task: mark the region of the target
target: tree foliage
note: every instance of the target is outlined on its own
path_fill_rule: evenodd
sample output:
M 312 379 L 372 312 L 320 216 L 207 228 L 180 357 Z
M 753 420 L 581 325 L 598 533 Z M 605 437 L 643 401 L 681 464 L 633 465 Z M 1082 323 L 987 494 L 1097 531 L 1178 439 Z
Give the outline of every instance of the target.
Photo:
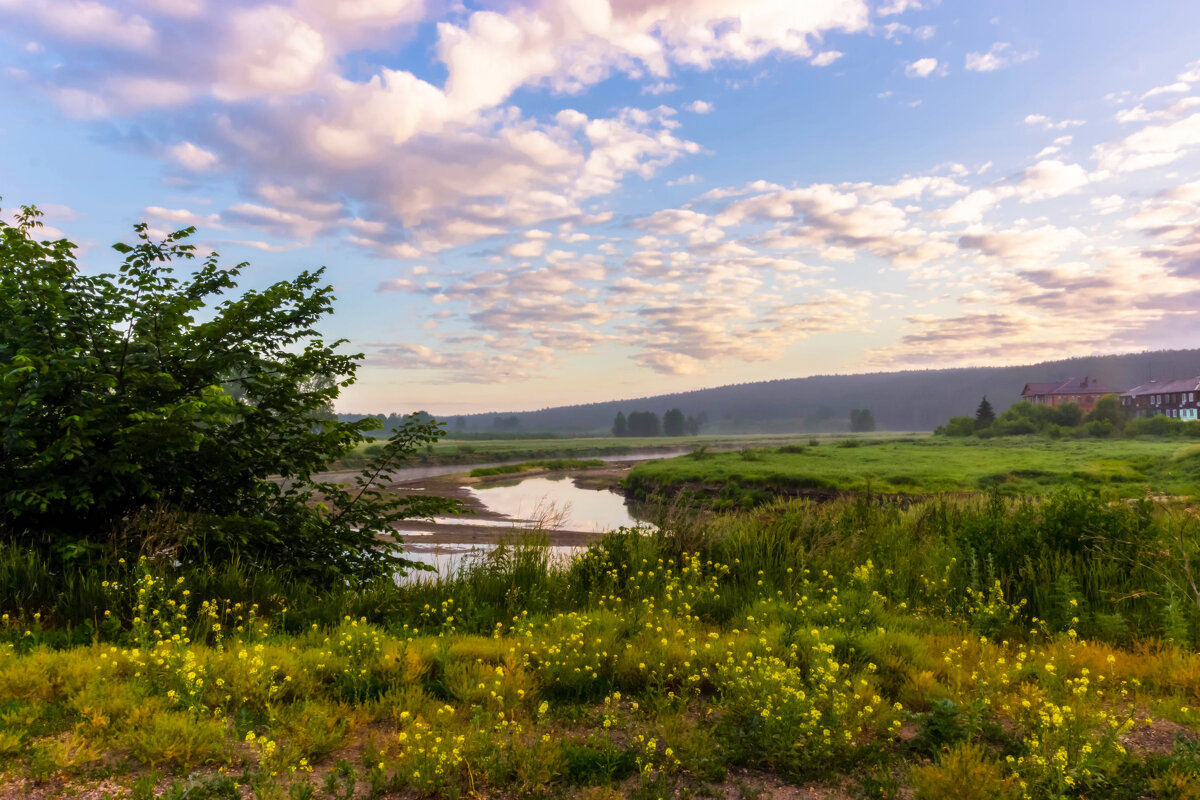
M 301 272 L 296 278 L 235 296 L 236 279 L 246 266 L 222 267 L 213 253 L 187 278 L 175 277 L 171 263 L 196 258 L 188 227 L 156 243 L 139 224 L 136 243 L 113 245 L 124 258 L 115 274 L 85 272 L 78 267 L 72 242 L 37 240 L 39 211 L 26 207 L 12 226 L 0 223 L 0 527 L 14 542 L 64 562 L 115 551 L 168 555 L 183 562 L 239 558 L 264 568 L 286 566 L 314 577 L 370 577 L 405 564 L 397 549 L 379 548 L 377 539 L 396 519 L 451 509 L 449 501 L 429 497 L 407 502 L 385 498 L 374 486 L 407 453 L 442 434 L 434 422 L 410 419 L 351 487 L 314 483 L 313 475 L 358 444 L 377 421 L 339 422 L 329 411 L 340 389 L 353 382 L 359 356 L 338 352 L 342 341 L 325 342 L 314 325 L 332 310 L 332 288 L 323 284 L 323 270 Z
M 850 413 L 850 430 L 853 432 L 871 432 L 876 429 L 876 425 L 873 414 L 870 409 L 853 409 Z
M 628 435 L 628 427 L 626 417 L 622 412 L 618 412 L 614 420 L 612 428 L 612 434 L 617 437 L 620 437 Z
M 667 436 L 683 436 L 686 431 L 686 419 L 681 409 L 677 408 L 673 408 L 664 413 L 662 420 L 663 434 Z
M 628 415 L 627 426 L 629 436 L 654 437 L 660 435 L 660 421 L 658 415 L 653 412 L 632 412 Z

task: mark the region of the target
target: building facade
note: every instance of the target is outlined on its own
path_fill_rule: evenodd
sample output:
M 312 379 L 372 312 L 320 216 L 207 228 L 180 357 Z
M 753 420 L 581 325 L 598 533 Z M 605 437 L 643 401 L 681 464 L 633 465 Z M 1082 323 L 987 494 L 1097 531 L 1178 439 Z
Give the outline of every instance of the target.
M 1122 406 L 1129 416 L 1140 417 L 1154 416 L 1160 414 L 1180 420 L 1200 420 L 1200 376 L 1178 380 L 1150 381 L 1120 394 Z
M 1079 405 L 1085 414 L 1094 410 L 1096 402 L 1105 394 L 1118 394 L 1119 390 L 1093 379 L 1085 378 L 1070 378 L 1064 381 L 1027 383 L 1021 394 L 1021 399 L 1035 404 L 1055 407 L 1070 402 Z

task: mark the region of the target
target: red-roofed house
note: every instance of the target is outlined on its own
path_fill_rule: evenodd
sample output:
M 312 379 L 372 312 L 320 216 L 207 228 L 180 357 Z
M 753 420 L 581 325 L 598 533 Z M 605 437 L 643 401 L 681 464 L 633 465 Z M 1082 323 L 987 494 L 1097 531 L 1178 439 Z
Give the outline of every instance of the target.
M 1049 382 L 1027 383 L 1021 394 L 1021 399 L 1039 405 L 1057 406 L 1069 402 L 1077 403 L 1085 414 L 1093 410 L 1098 399 L 1107 394 L 1118 394 L 1119 390 L 1085 376 L 1084 378 L 1071 378 L 1063 381 Z

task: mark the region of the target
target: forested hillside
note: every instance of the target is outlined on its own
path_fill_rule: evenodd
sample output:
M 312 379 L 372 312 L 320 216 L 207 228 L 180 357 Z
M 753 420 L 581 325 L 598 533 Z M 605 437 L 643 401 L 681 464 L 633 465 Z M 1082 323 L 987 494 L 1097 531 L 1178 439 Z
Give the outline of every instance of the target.
M 848 430 L 850 410 L 862 408 L 870 409 L 880 430 L 930 430 L 955 415 L 972 415 L 982 396 L 986 395 L 999 413 L 1017 400 L 1024 383 L 1087 375 L 1123 389 L 1153 378 L 1166 379 L 1200 374 L 1200 349 L 1191 349 L 1076 358 L 1010 367 L 981 367 L 842 375 L 826 375 L 724 386 L 696 391 L 519 412 L 497 409 L 497 413 L 458 416 L 441 416 L 436 408 L 427 410 L 446 422 L 451 435 L 457 432 L 516 434 L 521 432 L 608 433 L 618 412 L 651 411 L 660 415 L 676 406 L 689 416 L 708 415 L 703 433 Z M 413 409 L 399 408 L 387 410 L 408 412 Z

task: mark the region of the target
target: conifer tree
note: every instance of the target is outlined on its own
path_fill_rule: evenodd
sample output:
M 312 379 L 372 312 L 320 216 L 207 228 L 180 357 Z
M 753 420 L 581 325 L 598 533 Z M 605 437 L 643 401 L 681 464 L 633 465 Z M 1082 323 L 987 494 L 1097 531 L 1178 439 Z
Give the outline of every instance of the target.
M 975 425 L 976 429 L 981 429 L 990 427 L 995 419 L 995 414 L 992 406 L 984 395 L 975 413 Z

